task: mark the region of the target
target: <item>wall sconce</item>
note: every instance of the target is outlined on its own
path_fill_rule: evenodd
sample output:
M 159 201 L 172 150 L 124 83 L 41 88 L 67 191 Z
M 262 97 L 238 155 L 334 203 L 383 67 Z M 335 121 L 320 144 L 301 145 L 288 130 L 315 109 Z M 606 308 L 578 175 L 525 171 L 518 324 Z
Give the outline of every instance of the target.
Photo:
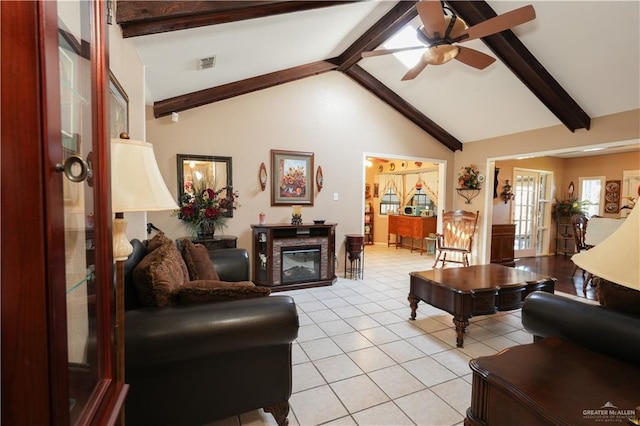
M 511 190 L 512 190 L 512 186 L 510 185 L 509 180 L 506 180 L 502 191 L 500 195 L 501 200 L 507 205 L 508 201 L 512 200 L 516 197 L 515 196 Z
M 466 188 L 462 187 L 464 188 L 456 188 L 456 190 L 460 196 L 462 196 L 465 200 L 465 204 L 472 204 L 471 200 L 478 196 L 480 191 L 480 188 Z

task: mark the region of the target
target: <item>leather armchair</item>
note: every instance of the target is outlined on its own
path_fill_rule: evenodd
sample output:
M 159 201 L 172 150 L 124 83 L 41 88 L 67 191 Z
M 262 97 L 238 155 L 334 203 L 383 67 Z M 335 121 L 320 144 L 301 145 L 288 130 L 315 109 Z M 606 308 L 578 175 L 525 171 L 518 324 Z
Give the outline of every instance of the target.
M 640 318 L 635 316 L 558 295 L 541 292 L 534 292 L 527 296 L 522 307 L 522 323 L 525 330 L 534 335 L 537 341 L 541 338 L 555 336 L 567 340 L 591 350 L 628 363 L 640 366 Z
M 199 425 L 260 408 L 272 414 L 279 425 L 286 425 L 289 408 L 288 402 L 292 389 L 291 346 L 298 334 L 298 318 L 295 303 L 290 296 L 274 296 L 225 302 L 170 306 L 158 308 L 140 307 L 133 287 L 131 271 L 146 253 L 145 245 L 134 239 L 134 252 L 125 265 L 125 382 L 130 385 L 125 408 L 125 418 L 128 425 Z M 248 280 L 249 270 L 248 253 L 243 249 L 223 249 L 212 251 L 210 255 L 221 280 L 230 281 Z

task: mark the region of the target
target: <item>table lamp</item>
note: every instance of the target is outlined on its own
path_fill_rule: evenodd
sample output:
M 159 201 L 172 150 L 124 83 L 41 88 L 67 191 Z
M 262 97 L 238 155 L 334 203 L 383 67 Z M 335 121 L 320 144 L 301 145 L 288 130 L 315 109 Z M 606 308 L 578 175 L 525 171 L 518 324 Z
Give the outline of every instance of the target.
M 637 263 L 640 258 L 640 209 L 636 205 L 620 227 L 613 232 L 605 240 L 586 251 L 573 255 L 572 259 L 575 264 L 594 275 L 613 283 L 634 289 L 640 290 L 640 268 Z
M 123 213 L 130 212 L 173 210 L 178 209 L 176 202 L 170 193 L 159 170 L 155 157 L 152 144 L 128 139 L 128 135 L 122 133 L 120 138 L 111 139 L 111 173 L 112 195 L 112 211 L 116 213 L 116 217 L 113 222 L 113 243 L 114 257 L 115 261 L 126 260 L 132 251 L 132 247 L 126 235 L 126 223 Z
M 116 312 L 117 374 L 118 380 L 124 383 L 124 262 L 133 250 L 126 233 L 127 222 L 124 218 L 124 212 L 132 212 L 173 210 L 178 208 L 165 183 L 159 170 L 155 157 L 152 144 L 128 139 L 128 135 L 124 132 L 120 137 L 111 139 L 111 192 L 112 210 L 116 215 L 113 221 L 113 253 L 117 271 L 116 278 Z

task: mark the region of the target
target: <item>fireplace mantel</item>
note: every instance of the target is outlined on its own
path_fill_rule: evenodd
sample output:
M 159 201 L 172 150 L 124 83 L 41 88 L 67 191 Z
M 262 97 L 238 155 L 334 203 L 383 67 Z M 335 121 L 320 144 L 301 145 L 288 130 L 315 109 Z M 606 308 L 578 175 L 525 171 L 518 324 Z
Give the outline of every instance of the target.
M 309 224 L 295 225 L 279 224 L 251 225 L 253 236 L 253 282 L 257 285 L 269 286 L 273 292 L 292 289 L 331 285 L 336 281 L 335 268 L 335 230 L 337 223 L 327 224 Z

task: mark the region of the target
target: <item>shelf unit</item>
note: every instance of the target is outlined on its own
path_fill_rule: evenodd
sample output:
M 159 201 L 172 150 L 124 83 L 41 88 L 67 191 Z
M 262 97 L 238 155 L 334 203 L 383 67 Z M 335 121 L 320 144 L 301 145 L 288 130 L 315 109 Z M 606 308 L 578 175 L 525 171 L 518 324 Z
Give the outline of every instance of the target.
M 373 208 L 371 203 L 366 203 L 364 215 L 364 243 L 367 245 L 372 245 L 374 241 L 373 242 L 374 232 L 374 215 Z
M 556 254 L 571 255 L 575 253 L 575 241 L 573 233 L 573 226 L 570 220 L 566 222 L 562 221 L 556 221 Z

